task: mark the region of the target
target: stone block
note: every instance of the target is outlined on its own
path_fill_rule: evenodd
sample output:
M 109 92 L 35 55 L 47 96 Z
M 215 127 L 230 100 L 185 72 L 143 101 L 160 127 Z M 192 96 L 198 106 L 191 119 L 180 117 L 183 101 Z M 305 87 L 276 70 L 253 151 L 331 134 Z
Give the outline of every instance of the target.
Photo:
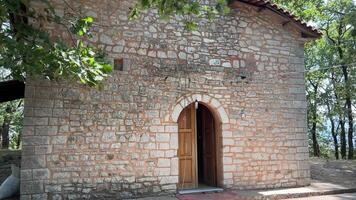
M 43 155 L 33 156 L 27 155 L 22 157 L 22 163 L 21 165 L 22 169 L 31 169 L 42 168 L 46 167 L 46 163 L 45 156 Z
M 33 169 L 33 176 L 34 180 L 39 179 L 37 180 L 42 180 L 49 179 L 50 177 L 50 171 L 47 169 Z
M 27 137 L 23 137 L 22 142 L 23 140 L 23 144 L 24 146 L 31 145 L 46 145 L 50 144 L 50 137 L 48 136 L 25 136 Z
M 52 146 L 50 145 L 39 145 L 34 147 L 35 149 L 35 154 L 37 155 L 44 154 L 48 154 L 52 153 Z
M 169 176 L 171 172 L 170 168 L 155 168 L 154 173 L 155 176 Z
M 170 162 L 171 164 L 170 159 L 163 158 L 159 158 L 157 164 L 158 167 L 170 167 Z
M 53 179 L 67 179 L 71 177 L 71 172 L 54 172 L 53 175 Z
M 21 180 L 25 181 L 28 180 L 32 180 L 33 178 L 32 174 L 32 170 L 30 169 L 22 169 L 20 172 Z
M 104 132 L 102 136 L 102 142 L 112 142 L 112 143 L 116 142 L 116 136 L 115 132 Z
M 39 200 L 48 199 L 48 195 L 45 193 L 43 194 L 33 194 L 31 199 L 34 200 Z
M 173 149 L 178 149 L 178 130 L 176 134 L 173 134 L 175 133 L 170 134 L 170 148 Z
M 51 137 L 51 144 L 57 145 L 58 144 L 65 144 L 67 141 L 67 136 L 55 136 Z
M 176 126 L 165 126 L 165 128 L 164 129 L 166 133 L 178 133 L 178 126 L 174 125 Z
M 35 129 L 35 134 L 41 136 L 52 136 L 57 134 L 58 132 L 58 126 L 37 126 Z
M 160 179 L 159 183 L 163 185 L 166 184 L 174 184 L 178 183 L 178 176 L 163 176 L 158 179 Z
M 179 159 L 177 158 L 172 158 L 171 161 L 171 165 L 170 163 L 171 169 L 170 167 L 171 173 L 170 175 L 175 176 L 177 176 L 179 172 Z
M 23 195 L 33 194 L 37 194 L 42 193 L 44 192 L 44 188 L 43 183 L 42 181 L 22 181 L 20 190 Z
M 170 134 L 166 133 L 157 133 L 156 136 L 156 141 L 159 142 L 170 142 Z
M 180 114 L 183 109 L 181 105 L 179 104 L 175 106 L 172 113 L 172 120 L 175 122 L 179 121 L 178 120 L 178 118 Z

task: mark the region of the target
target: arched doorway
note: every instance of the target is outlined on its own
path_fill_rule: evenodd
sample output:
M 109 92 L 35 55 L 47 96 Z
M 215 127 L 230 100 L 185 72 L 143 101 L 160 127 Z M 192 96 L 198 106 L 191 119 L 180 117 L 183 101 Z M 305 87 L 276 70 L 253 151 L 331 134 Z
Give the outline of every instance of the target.
M 184 108 L 180 114 L 178 120 L 178 142 L 179 172 L 179 180 L 178 189 L 189 189 L 208 186 L 217 187 L 217 141 L 217 135 L 216 120 L 213 114 L 208 107 L 202 103 L 195 102 Z

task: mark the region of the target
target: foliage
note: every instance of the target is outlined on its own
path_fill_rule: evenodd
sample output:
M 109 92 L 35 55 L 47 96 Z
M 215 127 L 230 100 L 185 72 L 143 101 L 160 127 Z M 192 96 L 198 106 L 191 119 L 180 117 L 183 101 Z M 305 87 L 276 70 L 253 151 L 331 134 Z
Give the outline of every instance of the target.
M 297 17 L 306 21 L 308 21 L 312 20 L 316 22 L 320 19 L 321 15 L 319 11 L 320 6 L 324 5 L 324 0 L 292 0 L 294 1 L 286 0 L 273 0 L 273 2 L 293 12 Z
M 0 0 L 0 79 L 4 80 L 15 79 L 25 81 L 29 77 L 34 77 L 39 76 L 51 80 L 74 80 L 87 85 L 95 87 L 100 87 L 103 81 L 109 74 L 112 70 L 112 67 L 106 59 L 104 52 L 84 42 L 92 36 L 90 29 L 93 22 L 93 18 L 85 16 L 76 16 L 69 20 L 57 15 L 48 0 L 41 0 L 44 12 L 37 8 L 31 6 L 27 0 Z M 137 19 L 143 10 L 154 9 L 158 9 L 158 15 L 164 19 L 168 19 L 172 16 L 177 16 L 189 17 L 185 21 L 185 27 L 189 30 L 196 30 L 199 24 L 193 19 L 206 18 L 211 20 L 219 13 L 228 13 L 229 9 L 227 0 L 218 0 L 215 6 L 203 4 L 199 1 L 191 0 L 174 0 L 170 1 L 162 0 L 140 0 L 130 13 L 130 19 Z M 23 110 L 23 105 L 18 101 L 6 102 L 0 105 L 0 125 L 4 123 L 4 118 L 10 119 L 10 148 L 19 148 L 20 144 L 20 134 L 22 126 Z M 63 41 L 63 38 L 52 33 L 46 28 L 47 25 L 60 26 L 70 37 L 70 43 Z
M 77 80 L 84 84 L 92 86 L 98 86 L 112 69 L 111 65 L 106 61 L 104 56 L 99 49 L 89 46 L 84 43 L 85 38 L 90 36 L 90 26 L 93 22 L 93 19 L 89 17 L 80 17 L 72 21 L 67 22 L 57 15 L 47 1 L 45 1 L 46 13 L 41 13 L 29 8 L 26 0 L 0 0 L 0 23 L 1 27 L 0 32 L 0 69 L 8 69 L 10 72 L 9 77 L 25 81 L 28 76 L 40 76 L 52 80 L 58 80 L 64 78 Z M 52 35 L 41 27 L 35 25 L 43 23 L 54 23 L 64 26 L 68 31 L 72 38 L 72 44 L 68 45 L 64 43 L 60 37 Z M 30 23 L 29 19 L 43 20 L 39 23 Z
M 40 76 L 50 80 L 69 79 L 73 79 L 85 84 L 96 87 L 99 86 L 112 70 L 112 66 L 106 61 L 105 56 L 101 50 L 88 45 L 84 42 L 86 38 L 91 37 L 90 31 L 90 27 L 93 22 L 92 17 L 79 16 L 69 21 L 59 16 L 55 13 L 48 0 L 42 0 L 45 12 L 39 12 L 29 6 L 27 0 L 0 0 L 0 72 L 4 69 L 8 69 L 10 73 L 7 77 L 25 81 L 27 77 L 36 76 Z M 164 19 L 168 19 L 174 15 L 189 17 L 185 22 L 186 29 L 195 31 L 198 27 L 197 23 L 191 18 L 207 18 L 211 20 L 219 13 L 228 13 L 229 9 L 227 0 L 218 0 L 215 6 L 206 5 L 194 0 L 139 0 L 135 7 L 130 11 L 130 19 L 137 19 L 143 11 L 153 8 L 158 10 L 158 15 Z M 42 24 L 53 24 L 63 26 L 70 36 L 72 41 L 72 44 L 67 44 L 62 41 L 64 39 L 49 33 Z M 36 22 L 30 22 L 30 19 L 36 19 Z M 40 23 L 40 27 L 35 25 Z
M 334 129 L 337 142 L 341 141 L 341 148 L 345 150 L 343 157 L 346 157 L 346 139 L 349 143 L 349 148 L 353 148 L 350 143 L 350 139 L 353 135 L 353 118 L 356 110 L 349 107 L 355 107 L 356 99 L 355 95 L 356 75 L 355 71 L 356 67 L 356 13 L 355 2 L 351 0 L 298 0 L 294 1 L 280 0 L 273 1 L 281 5 L 311 24 L 316 25 L 324 32 L 323 37 L 314 42 L 307 43 L 305 47 L 306 83 L 307 89 L 308 111 L 308 131 L 311 138 L 313 122 L 317 127 L 317 141 L 311 141 L 311 144 L 318 142 L 320 146 L 321 155 L 327 155 L 331 151 L 335 151 L 332 148 L 332 140 L 331 121 L 335 125 Z M 347 104 L 348 100 L 352 102 L 351 106 Z M 344 134 L 348 131 L 348 140 Z M 334 142 L 335 149 L 338 144 Z
M 19 138 L 22 130 L 23 124 L 23 100 L 21 99 L 22 100 L 17 100 L 4 103 L 0 103 L 0 127 L 2 127 L 6 118 L 10 119 L 9 130 L 10 148 L 13 149 L 19 149 L 21 145 L 20 144 L 20 140 Z M 1 132 L 3 130 L 0 130 L 0 134 Z
M 197 20 L 191 20 L 193 19 L 206 18 L 210 20 L 214 19 L 218 13 L 222 13 L 226 14 L 230 12 L 228 5 L 228 0 L 217 0 L 216 6 L 205 5 L 196 0 L 169 0 L 171 1 L 163 0 L 139 0 L 135 6 L 131 10 L 129 15 L 130 19 L 138 19 L 141 13 L 146 10 L 154 8 L 158 10 L 158 15 L 163 19 L 169 20 L 171 16 L 176 16 L 176 15 L 185 17 L 185 28 L 190 31 L 199 29 L 198 28 Z

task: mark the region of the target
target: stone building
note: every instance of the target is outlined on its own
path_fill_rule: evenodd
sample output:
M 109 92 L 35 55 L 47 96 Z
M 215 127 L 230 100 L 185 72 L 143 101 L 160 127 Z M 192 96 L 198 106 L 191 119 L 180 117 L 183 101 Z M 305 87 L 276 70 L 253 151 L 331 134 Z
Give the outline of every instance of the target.
M 140 21 L 128 21 L 127 12 L 134 2 L 130 0 L 104 0 L 99 2 L 94 0 L 68 1 L 69 5 L 59 0 L 54 2 L 54 7 L 59 14 L 66 16 L 74 12 L 91 16 L 95 19 L 94 36 L 89 42 L 104 49 L 115 65 L 115 71 L 106 81 L 103 89 L 99 90 L 70 83 L 53 83 L 40 80 L 28 81 L 26 87 L 25 117 L 22 137 L 23 143 L 21 178 L 21 199 L 71 199 L 124 198 L 176 192 L 183 189 L 196 188 L 202 185 L 233 189 L 290 187 L 308 185 L 310 181 L 306 127 L 306 103 L 304 79 L 303 43 L 321 36 L 317 31 L 296 19 L 293 15 L 264 0 L 236 0 L 231 3 L 232 10 L 230 14 L 218 17 L 214 21 L 200 20 L 199 31 L 191 32 L 185 31 L 182 21 L 161 22 L 153 11 L 143 15 Z M 63 30 L 50 28 L 54 33 L 66 36 Z

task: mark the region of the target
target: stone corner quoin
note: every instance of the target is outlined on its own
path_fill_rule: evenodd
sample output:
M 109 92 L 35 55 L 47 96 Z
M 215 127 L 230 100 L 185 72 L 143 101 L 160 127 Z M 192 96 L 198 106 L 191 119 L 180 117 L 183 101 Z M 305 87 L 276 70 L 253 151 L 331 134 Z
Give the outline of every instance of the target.
M 306 131 L 306 107 L 303 58 L 303 41 L 298 30 L 292 26 L 284 25 L 279 17 L 268 11 L 259 12 L 255 7 L 243 4 L 229 15 L 219 17 L 209 24 L 202 23 L 199 30 L 191 33 L 183 31 L 182 25 L 174 20 L 162 23 L 150 12 L 137 21 L 132 22 L 127 19 L 127 11 L 133 2 L 127 0 L 119 1 L 110 0 L 100 4 L 91 1 L 70 1 L 71 7 L 93 17 L 101 25 L 94 28 L 94 36 L 89 42 L 104 49 L 112 59 L 123 58 L 123 71 L 114 71 L 101 91 L 72 84 L 62 84 L 31 80 L 26 85 L 25 117 L 22 138 L 23 144 L 21 178 L 21 199 L 74 199 L 111 197 L 128 198 L 156 194 L 176 193 L 179 180 L 178 137 L 178 117 L 184 108 L 197 100 L 209 107 L 221 123 L 222 133 L 218 136 L 222 143 L 217 150 L 221 154 L 220 187 L 242 189 L 270 188 L 302 186 L 310 184 L 310 174 L 308 162 L 308 143 Z M 54 0 L 54 7 L 64 15 L 70 15 L 70 11 L 62 1 Z M 52 33 L 61 35 L 65 32 L 59 27 L 50 29 Z

